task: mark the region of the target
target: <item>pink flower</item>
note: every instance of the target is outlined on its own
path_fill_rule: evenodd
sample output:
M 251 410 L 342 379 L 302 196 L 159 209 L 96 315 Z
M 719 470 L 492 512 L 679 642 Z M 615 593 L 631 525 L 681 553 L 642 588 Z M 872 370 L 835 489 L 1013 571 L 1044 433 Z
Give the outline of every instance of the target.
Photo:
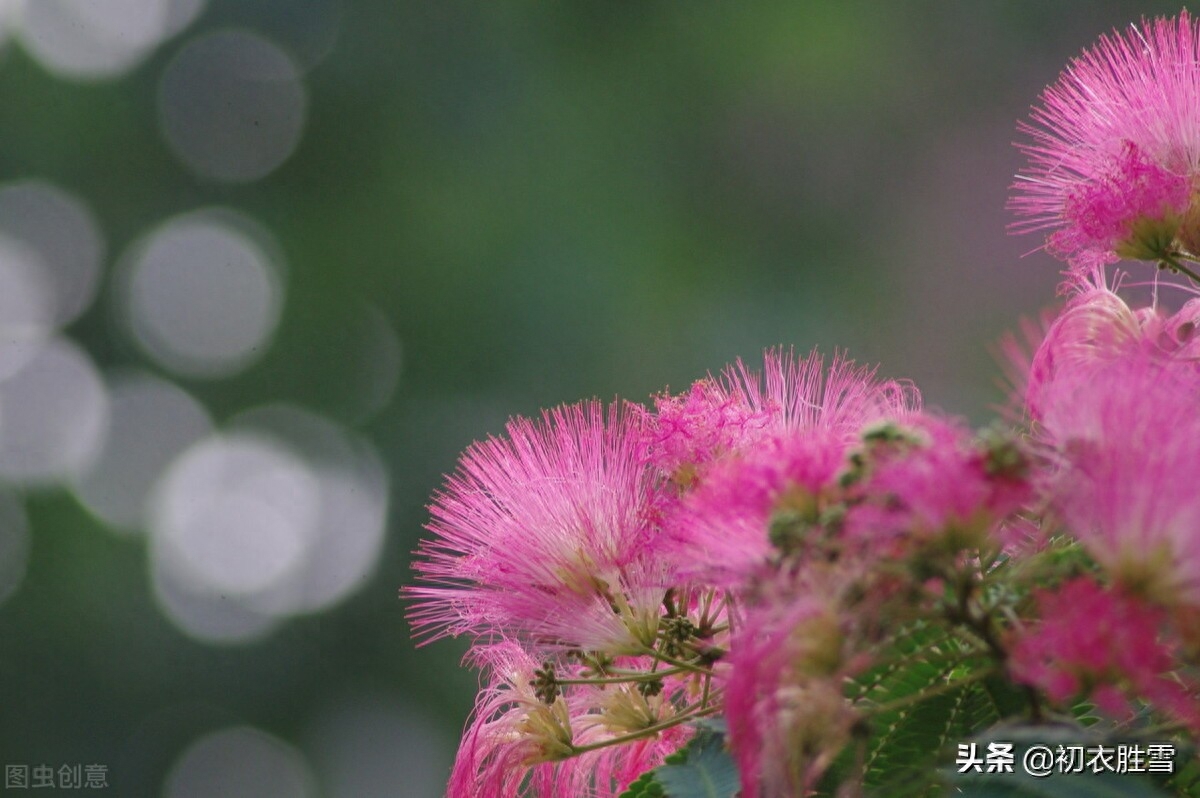
M 539 423 L 520 418 L 508 423 L 506 438 L 492 438 L 469 448 L 431 508 L 433 539 L 422 542 L 414 568 L 426 585 L 404 589 L 415 601 L 408 615 L 417 633 L 433 639 L 444 635 L 515 636 L 564 645 L 597 645 L 598 639 L 579 640 L 578 635 L 604 638 L 608 633 L 627 643 L 646 612 L 656 615 L 665 589 L 663 569 L 652 566 L 647 548 L 656 531 L 646 522 L 646 508 L 651 491 L 651 475 L 642 465 L 636 419 L 616 406 L 606 413 L 598 402 L 587 402 L 546 412 Z M 611 608 L 624 605 L 621 615 Z
M 1032 359 L 1013 382 L 1023 384 L 1025 408 L 1030 418 L 1038 422 L 1045 414 L 1047 397 L 1053 392 L 1053 383 L 1063 378 L 1077 384 L 1091 373 L 1106 368 L 1117 361 L 1141 358 L 1146 362 L 1173 363 L 1172 369 L 1195 370 L 1195 364 L 1200 362 L 1200 336 L 1195 334 L 1200 320 L 1200 299 L 1191 299 L 1176 313 L 1168 315 L 1157 307 L 1131 308 L 1114 292 L 1106 288 L 1091 288 L 1072 297 L 1058 317 L 1050 323 Z M 1013 355 L 1015 368 L 1018 356 Z
M 1057 378 L 1083 375 L 1092 369 L 1112 362 L 1122 356 L 1138 351 L 1142 344 L 1143 336 L 1137 316 L 1119 296 L 1107 289 L 1094 289 L 1073 297 L 1061 313 L 1051 324 L 1030 365 L 1025 388 L 1025 403 L 1028 414 L 1033 420 L 1040 420 L 1044 413 L 1044 393 Z
M 754 410 L 739 396 L 711 376 L 695 382 L 687 393 L 676 396 L 665 393 L 655 398 L 655 412 L 644 411 L 646 458 L 681 489 L 689 489 L 700 473 L 714 461 L 725 455 L 739 450 L 759 433 L 766 422 L 767 412 Z
M 1191 363 L 1175 360 L 1159 360 L 1140 353 L 1052 381 L 1043 394 L 1042 432 L 1053 469 L 1048 493 L 1064 526 L 1080 540 L 1117 583 L 1167 604 L 1182 603 L 1200 604 L 1200 493 L 1200 418 L 1195 411 L 1200 400 L 1200 381 Z
M 655 398 L 656 412 L 645 416 L 646 457 L 680 488 L 691 489 L 711 465 L 726 457 L 742 453 L 759 441 L 788 434 L 826 431 L 851 439 L 865 424 L 879 419 L 900 417 L 920 406 L 920 396 L 912 385 L 900 381 L 876 380 L 874 369 L 860 366 L 837 354 L 827 370 L 824 359 L 815 351 L 799 358 L 793 350 L 780 348 L 764 351 L 764 367 L 760 374 L 740 360 L 725 369 L 719 378 L 709 376 L 695 383 L 688 393 L 678 396 L 665 395 Z
M 1030 164 L 1020 174 L 1010 206 L 1026 219 L 1013 227 L 1019 231 L 1052 229 L 1046 248 L 1069 261 L 1078 274 L 1123 257 L 1158 259 L 1181 248 L 1190 249 L 1197 239 L 1194 222 L 1186 218 L 1200 167 L 1200 39 L 1196 24 L 1185 10 L 1174 20 L 1160 19 L 1132 28 L 1128 34 L 1102 37 L 1098 44 L 1075 59 L 1055 84 L 1046 89 L 1030 123 L 1019 127 L 1031 140 L 1020 145 Z
M 1193 693 L 1169 676 L 1180 666 L 1174 647 L 1163 636 L 1167 615 L 1163 610 L 1120 590 L 1105 589 L 1089 578 L 1077 578 L 1059 587 L 1055 592 L 1037 591 L 1039 621 L 1017 634 L 1010 652 L 1009 668 L 1014 680 L 1042 688 L 1051 700 L 1061 703 L 1080 698 L 1089 699 L 1105 712 L 1119 718 L 1131 715 L 1130 699 L 1139 697 L 1151 701 L 1158 708 L 1196 728 L 1200 719 Z
M 510 641 L 476 649 L 470 659 L 484 670 L 485 684 L 477 697 L 475 709 L 464 733 L 447 788 L 447 798 L 615 798 L 642 773 L 661 764 L 666 756 L 685 745 L 691 731 L 680 725 L 647 738 L 579 753 L 575 750 L 617 737 L 605 726 L 606 710 L 618 689 L 575 685 L 566 687 L 549 703 L 537 693 L 539 663 L 522 647 Z M 680 686 L 671 684 L 661 697 L 662 712 L 669 712 L 670 700 Z M 560 663 L 553 663 L 572 677 L 581 674 Z M 635 691 L 631 693 L 643 702 L 648 701 Z
M 819 432 L 828 432 L 848 440 L 853 439 L 866 424 L 881 420 L 902 418 L 920 407 L 920 395 L 912 384 L 902 381 L 877 379 L 875 369 L 858 365 L 841 355 L 835 355 L 827 371 L 823 358 L 814 350 L 805 358 L 799 358 L 790 350 L 775 349 L 764 352 L 764 368 L 761 375 L 750 369 L 740 360 L 724 371 L 722 385 L 725 392 L 756 413 L 767 415 L 761 429 L 767 435 Z
M 772 541 L 771 524 L 783 518 L 809 524 L 815 532 L 823 509 L 829 500 L 836 500 L 838 474 L 844 469 L 847 445 L 841 436 L 827 430 L 769 437 L 740 457 L 730 458 L 715 465 L 703 483 L 684 500 L 668 521 L 669 550 L 681 576 L 696 577 L 727 588 L 739 588 L 779 552 L 778 541 Z
M 906 423 L 869 431 L 860 461 L 862 473 L 851 485 L 847 499 L 849 506 L 842 529 L 847 541 L 879 556 L 903 556 L 909 546 L 947 535 L 957 535 L 958 546 L 988 545 L 987 535 L 995 535 L 998 525 L 1027 501 L 1031 493 L 1028 480 L 1029 459 L 1015 441 L 997 434 L 980 438 L 958 422 L 924 413 L 911 416 Z M 999 547 L 1001 542 L 997 536 L 991 542 Z
M 800 359 L 790 351 L 768 350 L 761 375 L 739 361 L 725 371 L 720 381 L 704 380 L 701 404 L 713 409 L 711 417 L 740 419 L 737 425 L 721 425 L 724 436 L 720 448 L 710 448 L 695 460 L 704 464 L 699 477 L 678 503 L 666 506 L 664 524 L 669 533 L 664 548 L 681 576 L 707 579 L 727 588 L 737 586 L 778 551 L 770 536 L 773 517 L 805 515 L 815 524 L 826 501 L 837 490 L 836 477 L 844 469 L 847 450 L 867 424 L 884 420 L 900 420 L 915 412 L 921 399 L 913 387 L 904 382 L 877 380 L 873 369 L 861 367 L 838 355 L 827 370 L 823 359 L 814 352 Z M 698 410 L 689 423 L 672 426 L 672 434 L 696 441 L 714 429 L 699 422 L 705 415 Z
M 813 594 L 774 597 L 748 611 L 730 650 L 724 696 L 731 748 L 739 769 L 745 798 L 776 798 L 806 795 L 847 742 L 857 716 L 843 694 L 843 679 L 848 673 L 843 630 L 836 607 Z

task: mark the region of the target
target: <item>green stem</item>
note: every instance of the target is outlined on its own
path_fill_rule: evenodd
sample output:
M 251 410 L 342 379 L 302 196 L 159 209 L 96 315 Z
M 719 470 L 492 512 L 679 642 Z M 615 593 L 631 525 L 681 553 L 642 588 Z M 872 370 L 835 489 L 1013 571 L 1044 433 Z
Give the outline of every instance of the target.
M 572 756 L 626 743 L 654 735 L 697 718 L 714 714 L 722 708 L 718 706 L 702 707 L 698 705 L 670 719 L 629 734 L 582 746 L 572 746 Z
M 712 676 L 712 670 L 696 664 L 676 659 L 665 654 L 653 648 L 646 648 L 642 651 L 645 655 L 650 656 L 662 662 L 673 666 L 682 670 L 690 671 L 701 675 Z
M 1200 275 L 1185 265 L 1181 261 L 1181 256 L 1177 253 L 1164 253 L 1160 258 L 1160 263 L 1165 265 L 1173 270 L 1183 274 L 1189 278 L 1194 283 L 1200 285 Z
M 564 679 L 556 678 L 555 683 L 561 685 L 601 685 L 657 681 L 662 678 L 686 672 L 689 670 L 677 667 L 661 671 L 653 672 L 630 672 L 624 675 L 608 677 L 571 679 Z

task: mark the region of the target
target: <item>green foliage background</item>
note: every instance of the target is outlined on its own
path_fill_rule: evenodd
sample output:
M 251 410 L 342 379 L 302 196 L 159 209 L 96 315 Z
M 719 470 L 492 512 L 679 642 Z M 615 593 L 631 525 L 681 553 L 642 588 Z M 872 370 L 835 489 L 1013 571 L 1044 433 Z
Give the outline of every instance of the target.
M 291 401 L 350 425 L 377 444 L 390 470 L 392 507 L 385 552 L 371 580 L 338 608 L 291 622 L 261 643 L 215 647 L 190 640 L 160 613 L 149 588 L 144 541 L 114 536 L 60 489 L 26 495 L 34 536 L 27 577 L 0 612 L 0 763 L 107 762 L 116 795 L 159 795 L 166 772 L 189 743 L 212 729 L 250 723 L 309 754 L 327 795 L 336 795 L 314 749 L 315 719 L 350 700 L 400 719 L 381 740 L 370 795 L 438 795 L 474 693 L 474 675 L 457 668 L 461 642 L 414 649 L 397 595 L 425 519 L 424 503 L 465 444 L 500 429 L 506 417 L 589 396 L 643 398 L 668 385 L 675 389 L 740 355 L 752 360 L 767 345 L 838 348 L 920 385 L 929 403 L 982 421 L 999 398 L 988 343 L 1053 301 L 1057 267 L 1026 239 L 1006 237 L 1005 196 L 1020 159 L 1010 146 L 1016 121 L 1068 59 L 1102 32 L 1145 15 L 1178 13 L 1174 4 L 1120 0 L 1050 4 L 1034 0 L 765 3 L 406 3 L 387 0 L 325 0 L 339 21 L 331 55 L 305 75 L 310 110 L 300 147 L 282 167 L 260 182 L 231 186 L 199 180 L 174 160 L 161 135 L 155 99 L 163 67 L 190 37 L 209 30 L 245 26 L 294 49 L 305 45 L 292 0 L 212 0 L 198 21 L 121 79 L 81 84 L 52 76 L 12 43 L 0 55 L 0 179 L 48 179 L 88 201 L 109 240 L 108 265 L 143 230 L 174 214 L 210 205 L 238 208 L 272 229 L 290 265 L 287 300 L 275 345 L 255 368 L 230 379 L 182 382 L 219 420 L 266 401 Z M 385 409 L 364 418 L 343 350 L 364 300 L 380 306 L 398 333 L 405 353 L 398 390 Z M 113 324 L 108 282 L 97 304 L 68 331 L 105 368 L 149 365 Z M 432 735 L 438 756 L 406 757 L 416 738 Z

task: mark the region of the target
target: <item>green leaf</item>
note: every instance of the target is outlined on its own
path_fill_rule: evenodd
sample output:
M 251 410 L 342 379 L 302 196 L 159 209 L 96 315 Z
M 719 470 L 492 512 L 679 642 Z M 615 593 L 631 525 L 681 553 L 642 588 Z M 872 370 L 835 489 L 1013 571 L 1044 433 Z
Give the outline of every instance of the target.
M 740 789 L 740 782 L 734 761 L 726 749 L 723 723 L 709 721 L 699 725 L 697 733 L 684 748 L 668 757 L 663 765 L 642 775 L 623 792 L 620 798 L 734 798 Z
M 876 713 L 871 720 L 871 743 L 866 762 L 865 784 L 885 796 L 918 796 L 939 795 L 943 790 L 936 769 L 939 755 L 950 746 L 963 741 L 1023 708 L 1024 698 L 999 676 L 973 681 L 966 679 L 991 664 L 985 659 L 969 656 L 958 638 L 942 627 L 917 623 L 899 635 L 882 665 L 863 675 L 851 692 L 863 708 L 895 706 Z
M 657 779 L 665 787 L 667 798 L 733 798 L 740 789 L 740 781 L 735 764 L 724 744 L 724 735 L 708 731 L 702 731 L 694 737 L 685 750 L 687 754 L 685 761 L 678 764 L 667 764 L 657 769 Z
M 664 798 L 665 794 L 663 787 L 655 778 L 655 770 L 643 774 L 631 784 L 625 791 L 621 793 L 620 798 Z

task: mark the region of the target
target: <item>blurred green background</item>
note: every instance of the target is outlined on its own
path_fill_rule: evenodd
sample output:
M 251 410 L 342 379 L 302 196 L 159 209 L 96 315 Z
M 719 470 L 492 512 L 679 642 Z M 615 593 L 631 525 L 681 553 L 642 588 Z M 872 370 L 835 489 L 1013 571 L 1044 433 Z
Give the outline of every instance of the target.
M 0 605 L 0 763 L 22 767 L 102 764 L 111 794 L 134 796 L 439 796 L 474 693 L 475 677 L 457 666 L 462 641 L 414 648 L 397 594 L 426 518 L 425 503 L 467 443 L 500 430 L 507 416 L 592 396 L 643 400 L 775 344 L 845 350 L 889 376 L 913 378 L 929 404 L 983 423 L 1002 396 L 990 344 L 1054 300 L 1058 264 L 1005 232 L 1007 188 L 1018 165 L 1014 125 L 1071 56 L 1108 29 L 1179 7 L 1156 2 L 1087 1 L 696 3 L 401 3 L 382 0 L 0 0 Z

